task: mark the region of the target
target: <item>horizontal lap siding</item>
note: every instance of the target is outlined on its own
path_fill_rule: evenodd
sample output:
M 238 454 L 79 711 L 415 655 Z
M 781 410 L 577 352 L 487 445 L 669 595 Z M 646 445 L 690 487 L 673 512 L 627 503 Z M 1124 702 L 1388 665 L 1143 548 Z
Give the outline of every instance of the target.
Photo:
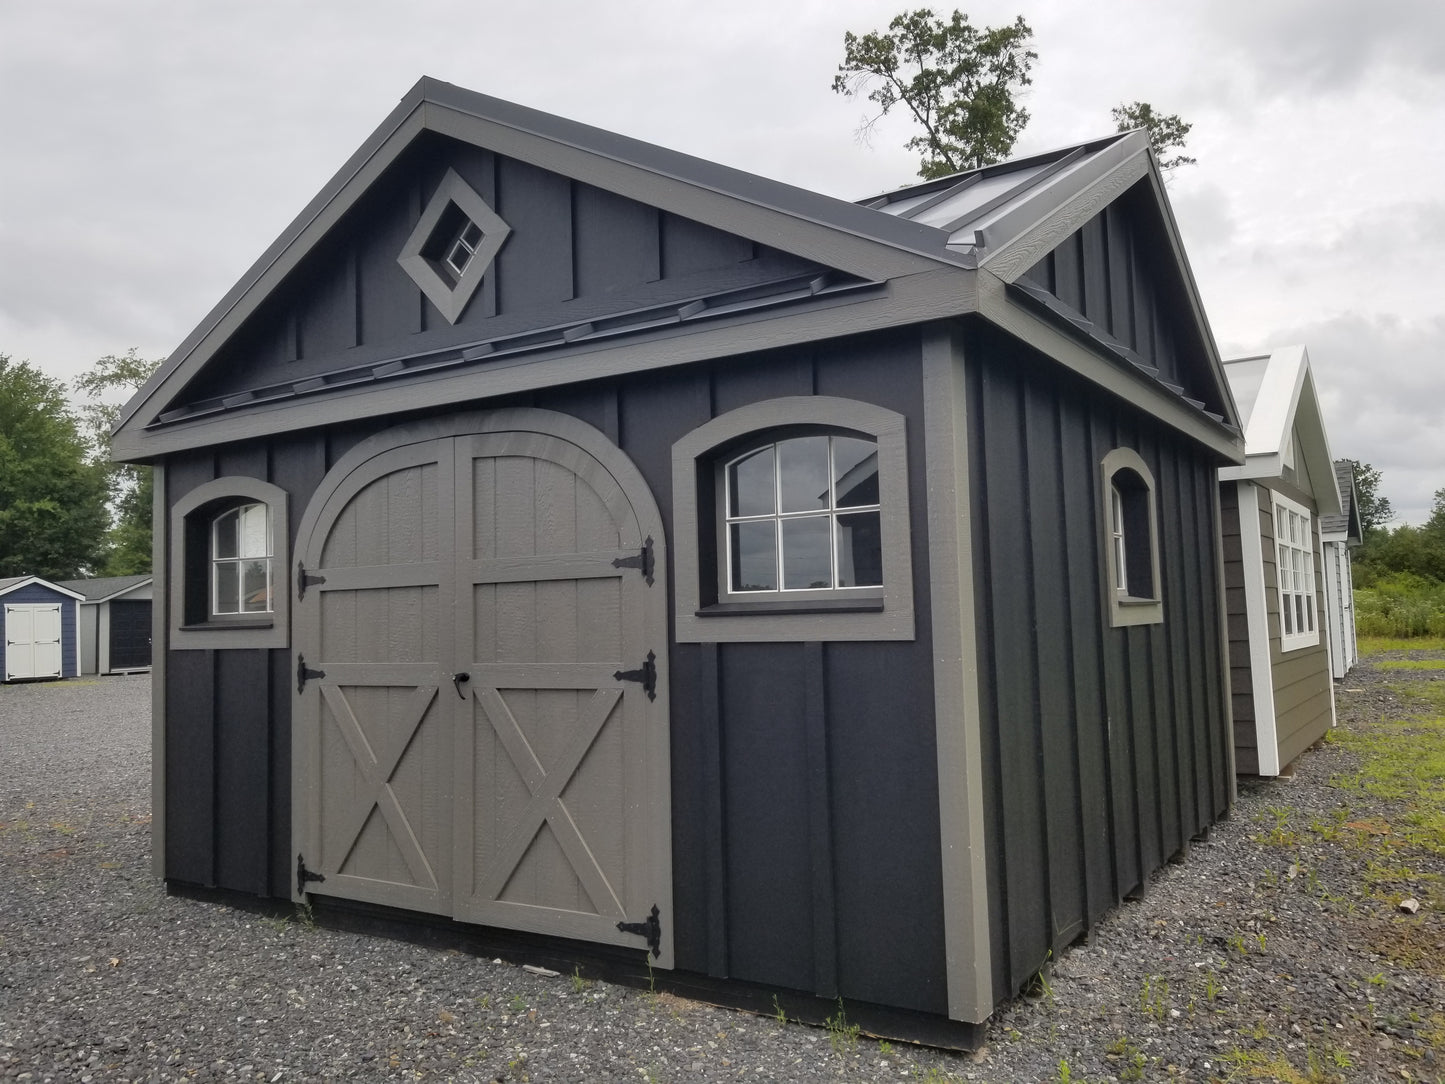
M 977 611 L 995 990 L 1005 996 L 1022 987 L 1047 957 L 1131 891 L 1228 809 L 1229 793 L 1224 670 L 1215 557 L 1214 464 L 1206 452 L 1179 441 L 1137 412 L 1067 378 L 1019 347 L 975 324 L 966 347 Z M 1133 447 L 1147 462 L 1155 479 L 1164 621 L 1157 625 L 1109 628 L 1104 585 L 1099 462 L 1113 447 Z
M 1278 586 L 1278 567 L 1274 520 L 1273 492 L 1261 484 L 1258 489 L 1265 572 L 1265 593 L 1270 641 L 1271 676 L 1279 764 L 1283 768 L 1327 732 L 1334 718 L 1327 630 L 1324 609 L 1324 578 L 1321 564 L 1318 515 L 1311 513 L 1311 544 L 1314 555 L 1314 603 L 1318 643 L 1286 652 L 1281 651 L 1282 624 Z

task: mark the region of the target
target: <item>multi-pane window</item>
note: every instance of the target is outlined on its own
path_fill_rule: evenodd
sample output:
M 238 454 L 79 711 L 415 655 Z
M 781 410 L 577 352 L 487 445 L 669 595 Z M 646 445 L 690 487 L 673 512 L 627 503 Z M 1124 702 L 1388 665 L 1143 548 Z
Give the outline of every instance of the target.
M 272 557 L 266 504 L 252 503 L 233 508 L 216 516 L 212 523 L 212 539 L 211 614 L 220 616 L 270 612 L 272 608 Z
M 1110 597 L 1109 613 L 1110 625 L 1116 627 L 1157 623 L 1163 620 L 1153 476 L 1144 460 L 1133 449 L 1117 448 L 1106 454 L 1101 464 L 1103 488 L 1100 514 L 1104 563 Z
M 1311 516 L 1306 509 L 1276 495 L 1274 504 L 1277 571 L 1281 629 L 1281 650 L 1289 650 L 1318 643 Z
M 785 439 L 754 448 L 726 464 L 723 473 L 727 593 L 830 591 L 880 587 L 883 583 L 877 442 L 841 435 L 810 435 Z
M 481 229 L 468 219 L 462 224 L 460 232 L 451 246 L 446 259 L 447 263 L 455 274 L 460 277 L 466 269 L 481 243 L 483 235 Z

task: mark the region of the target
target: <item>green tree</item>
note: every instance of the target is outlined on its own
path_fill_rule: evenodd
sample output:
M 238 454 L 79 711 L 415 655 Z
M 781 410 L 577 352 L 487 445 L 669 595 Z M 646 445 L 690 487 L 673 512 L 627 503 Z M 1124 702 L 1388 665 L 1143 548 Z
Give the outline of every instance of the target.
M 1368 542 L 1372 534 L 1382 529 L 1395 515 L 1389 499 L 1380 492 L 1381 472 L 1369 464 L 1353 461 L 1353 466 L 1356 504 L 1359 512 L 1364 540 Z
M 875 122 L 902 103 L 924 131 L 907 142 L 908 149 L 922 152 L 920 174 L 926 180 L 997 162 L 1009 153 L 1030 116 L 1016 101 L 1016 94 L 1031 83 L 1030 70 L 1038 55 L 1028 47 L 1033 32 L 1021 15 L 1007 26 L 976 28 L 956 9 L 947 23 L 928 8 L 896 15 L 884 33 L 844 34 L 845 56 L 832 83 L 833 90 L 851 98 L 863 92 L 880 110 L 860 129 L 865 135 Z
M 94 570 L 107 526 L 105 470 L 88 454 L 87 443 L 68 407 L 63 383 L 50 379 L 26 361 L 14 361 L 0 353 L 0 576 L 35 574 L 51 580 L 70 578 Z
M 1111 112 L 1118 132 L 1126 132 L 1141 128 L 1146 129 L 1161 171 L 1168 171 L 1183 165 L 1194 164 L 1196 159 L 1183 154 L 1187 136 L 1193 126 L 1183 121 L 1177 114 L 1163 114 L 1156 112 L 1151 104 L 1139 101 L 1114 107 Z M 1169 152 L 1176 149 L 1180 152 L 1170 157 Z
M 110 434 L 124 400 L 141 387 L 161 362 L 139 357 L 135 347 L 121 355 L 108 355 L 98 360 L 89 371 L 72 381 L 72 389 L 90 400 L 80 409 L 90 442 L 93 459 L 106 473 L 109 489 L 112 521 L 106 537 L 100 572 L 114 576 L 151 572 L 152 508 L 152 473 L 150 467 L 115 463 L 110 461 Z
M 1424 526 L 1425 530 L 1445 536 L 1445 486 L 1434 491 L 1431 513 Z

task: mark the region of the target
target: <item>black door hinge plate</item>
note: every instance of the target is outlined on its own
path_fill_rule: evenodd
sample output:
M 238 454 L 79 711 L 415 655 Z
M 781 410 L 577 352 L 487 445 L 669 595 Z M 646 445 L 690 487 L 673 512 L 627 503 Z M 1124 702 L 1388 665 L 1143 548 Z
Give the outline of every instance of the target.
M 306 893 L 306 885 L 310 882 L 324 882 L 326 878 L 323 874 L 313 872 L 307 869 L 302 855 L 298 853 L 297 864 L 297 894 L 302 895 Z
M 296 569 L 296 582 L 297 600 L 301 601 L 304 597 L 307 586 L 325 584 L 326 577 L 306 572 L 302 563 L 298 561 Z
M 650 701 L 656 699 L 656 680 L 657 674 L 655 653 L 650 650 L 641 668 L 627 671 L 616 671 L 613 676 L 615 680 L 640 682 Z
M 297 691 L 299 695 L 304 689 L 305 683 L 311 679 L 323 679 L 326 675 L 324 671 L 311 669 L 306 667 L 303 654 L 298 653 L 296 674 L 297 680 Z
M 648 586 L 652 586 L 654 582 L 655 561 L 654 554 L 654 541 L 650 535 L 645 541 L 638 555 L 622 558 L 617 558 L 612 561 L 612 566 L 616 568 L 634 568 L 640 570 Z
M 640 923 L 619 922 L 615 925 L 620 932 L 644 937 L 655 959 L 660 956 L 661 927 L 659 908 L 654 904 L 648 917 Z

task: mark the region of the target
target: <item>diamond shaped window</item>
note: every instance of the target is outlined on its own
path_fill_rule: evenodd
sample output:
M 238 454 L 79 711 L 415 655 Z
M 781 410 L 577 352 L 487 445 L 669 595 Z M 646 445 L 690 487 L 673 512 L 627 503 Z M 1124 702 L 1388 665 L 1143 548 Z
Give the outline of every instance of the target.
M 397 261 L 450 323 L 458 322 L 511 229 L 454 170 L 449 170 L 426 207 Z

